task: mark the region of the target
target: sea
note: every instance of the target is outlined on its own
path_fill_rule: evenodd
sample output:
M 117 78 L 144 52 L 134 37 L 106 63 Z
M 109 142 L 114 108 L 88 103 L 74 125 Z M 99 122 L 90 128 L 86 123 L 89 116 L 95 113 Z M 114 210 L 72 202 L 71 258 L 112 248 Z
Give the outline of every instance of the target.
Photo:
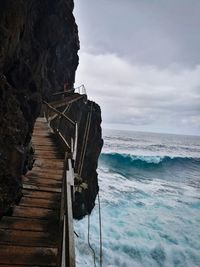
M 94 266 L 113 267 L 195 267 L 200 266 L 200 136 L 192 136 L 111 130 L 103 130 L 104 146 L 98 163 L 98 176 L 100 189 L 99 194 L 99 203 L 97 198 L 96 205 L 91 215 L 79 221 L 75 221 L 75 229 L 76 259 L 77 267 L 90 267 Z M 100 247 L 100 226 L 99 214 L 101 218 L 102 244 Z M 100 251 L 102 247 L 102 257 L 100 257 Z M 102 265 L 99 264 L 102 259 Z

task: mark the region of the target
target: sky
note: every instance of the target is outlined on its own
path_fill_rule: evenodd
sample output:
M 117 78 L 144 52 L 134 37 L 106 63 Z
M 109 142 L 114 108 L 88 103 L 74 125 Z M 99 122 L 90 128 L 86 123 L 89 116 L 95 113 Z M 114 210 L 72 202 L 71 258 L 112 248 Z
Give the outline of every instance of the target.
M 199 32 L 200 26 L 200 0 L 194 0 L 83 0 L 75 0 L 74 14 L 78 25 L 80 42 L 79 65 L 76 75 L 76 85 L 85 84 L 89 99 L 93 100 L 101 106 L 103 123 L 103 128 L 135 130 L 140 131 L 200 135 L 200 36 Z

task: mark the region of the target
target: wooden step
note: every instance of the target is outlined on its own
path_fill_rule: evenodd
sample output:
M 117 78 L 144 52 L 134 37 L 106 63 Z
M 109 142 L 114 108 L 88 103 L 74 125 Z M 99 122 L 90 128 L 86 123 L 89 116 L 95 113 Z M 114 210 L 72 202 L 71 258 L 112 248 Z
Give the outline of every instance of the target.
M 56 265 L 58 261 L 58 246 L 61 237 L 60 226 L 60 217 L 61 197 L 64 163 L 64 154 L 57 149 L 57 145 L 47 125 L 43 119 L 36 122 L 33 134 L 32 142 L 36 152 L 35 155 L 36 160 L 32 170 L 22 177 L 22 183 L 23 187 L 22 191 L 23 195 L 18 205 L 13 208 L 13 213 L 9 216 L 3 217 L 0 222 L 0 267 L 17 266 L 28 266 L 37 267 L 42 266 L 47 267 Z
M 17 206 L 14 208 L 13 215 L 13 216 L 17 217 L 30 218 L 34 218 L 44 220 L 50 220 L 57 221 L 59 217 L 58 212 L 55 211 L 50 209 L 35 207 L 31 207 Z
M 55 169 L 56 167 L 56 171 L 58 169 L 62 170 L 64 164 L 62 163 L 64 162 L 60 162 L 58 161 L 54 162 L 53 160 L 47 160 L 39 159 L 41 160 L 36 160 L 34 164 L 35 168 L 36 167 L 48 168 L 46 170 L 47 172 L 49 167 L 50 169 L 54 168 Z
M 28 231 L 24 230 L 8 229 L 0 229 L 0 244 L 9 244 L 16 245 L 20 244 L 20 246 L 27 246 L 32 247 L 36 246 L 41 247 L 53 247 L 57 246 L 56 237 L 49 232 L 44 232 Z
M 63 179 L 63 175 L 61 174 L 57 174 L 57 172 L 52 173 L 51 171 L 51 173 L 49 172 L 38 171 L 32 170 L 33 171 L 29 171 L 26 175 L 26 177 L 32 177 L 37 178 L 39 177 L 44 178 L 51 179 L 59 181 L 62 181 Z
M 58 181 L 54 179 L 43 178 L 39 177 L 27 176 L 23 176 L 22 180 L 24 184 L 28 184 L 33 185 L 46 187 L 45 186 L 52 188 L 50 187 L 61 188 L 62 186 L 62 181 Z
M 32 170 L 32 171 L 36 172 L 35 171 L 39 173 L 42 172 L 42 173 L 51 174 L 49 175 L 53 174 L 57 175 L 61 175 L 63 174 L 63 170 L 62 169 L 58 169 L 60 170 L 54 168 L 50 168 L 47 170 L 44 169 L 38 166 L 34 166 Z
M 34 191 L 29 189 L 23 189 L 22 192 L 24 196 L 33 198 L 46 199 L 54 200 L 56 201 L 60 199 L 60 195 L 58 192 L 50 191 L 52 192 L 48 191 L 42 191 L 42 194 L 41 191 L 35 190 Z
M 20 202 L 20 206 L 33 207 L 45 208 L 53 210 L 58 210 L 60 207 L 60 203 L 58 200 L 57 202 L 54 200 L 45 199 L 37 198 L 33 198 L 24 196 Z
M 25 183 L 23 183 L 23 189 L 26 189 L 45 192 L 52 192 L 61 193 L 61 188 L 48 187 L 39 185 L 33 185 Z
M 41 232 L 48 232 L 52 231 L 53 224 L 52 226 L 51 222 L 38 219 L 29 218 L 10 216 L 5 216 L 7 217 L 3 217 L 1 221 L 1 229 L 10 229 L 21 230 L 25 230 Z
M 15 246 L 11 245 L 11 246 L 4 245 L 0 245 L 0 263 L 3 264 L 18 265 L 22 265 L 31 266 L 29 265 L 43 266 L 47 267 L 48 266 L 56 266 L 57 249 L 55 248 L 34 247 L 20 246 Z

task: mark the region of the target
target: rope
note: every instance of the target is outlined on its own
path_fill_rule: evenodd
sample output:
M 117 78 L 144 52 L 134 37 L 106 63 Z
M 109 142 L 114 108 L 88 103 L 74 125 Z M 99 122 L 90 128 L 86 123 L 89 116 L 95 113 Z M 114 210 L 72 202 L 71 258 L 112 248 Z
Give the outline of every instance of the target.
M 101 212 L 100 197 L 98 192 L 98 198 L 99 214 L 99 225 L 100 237 L 99 241 L 100 239 L 100 267 L 102 267 L 102 255 L 103 257 L 102 248 L 102 229 Z M 88 245 L 91 250 L 93 254 L 94 262 L 94 266 L 96 267 L 96 257 L 94 248 L 91 246 L 90 239 L 90 216 L 88 213 Z
M 84 136 L 82 149 L 79 163 L 79 167 L 78 171 L 79 177 L 81 176 L 82 172 L 83 166 L 86 150 L 90 129 L 92 114 L 93 103 L 91 103 L 90 113 L 88 114 L 87 119 L 85 131 Z M 91 250 L 93 254 L 94 262 L 94 267 L 96 267 L 96 258 L 95 251 L 91 245 L 90 242 L 90 216 L 88 213 L 88 245 Z M 101 263 L 103 261 L 100 259 Z M 99 257 L 101 258 L 101 256 Z
M 78 169 L 78 173 L 80 176 L 80 170 L 83 153 L 84 147 L 84 143 L 83 141 L 82 149 L 81 150 L 79 162 Z M 84 135 L 83 140 L 85 140 L 86 136 L 86 132 L 89 119 L 89 113 L 87 117 L 85 132 L 84 131 Z
M 72 103 L 69 103 L 62 113 L 65 114 L 71 107 Z
M 86 124 L 84 135 L 82 148 L 81 153 L 79 164 L 79 168 L 78 172 L 79 176 L 81 175 L 82 171 L 83 161 L 84 157 L 84 153 L 87 143 L 86 139 L 87 139 L 88 132 L 90 121 L 90 113 L 88 113 Z
M 90 242 L 90 216 L 88 213 L 88 245 L 91 250 L 93 254 L 94 262 L 94 267 L 96 267 L 96 258 L 95 251 L 91 245 Z
M 72 104 L 70 104 L 72 103 L 68 104 L 66 108 L 65 108 L 63 112 L 62 110 L 62 114 L 67 115 L 65 113 L 70 109 Z M 61 115 L 56 115 L 58 116 L 57 120 L 58 119 L 57 125 L 57 129 L 61 128 L 60 127 L 61 119 Z
M 58 114 L 62 117 L 63 117 L 69 121 L 72 125 L 76 125 L 74 124 L 76 123 L 67 116 L 55 108 L 51 105 L 45 101 L 43 99 L 43 103 L 51 110 Z
M 99 224 L 100 238 L 99 236 L 100 240 L 100 267 L 102 267 L 102 258 L 103 254 L 102 249 L 102 228 L 101 213 L 101 207 L 100 200 L 99 191 L 98 194 L 98 199 L 99 213 Z
M 80 170 L 79 174 L 81 177 L 83 166 L 84 161 L 86 150 L 87 145 L 89 134 L 91 122 L 92 112 L 93 103 L 91 103 L 91 107 L 89 115 L 88 114 L 89 119 L 87 127 L 87 132 L 86 136 L 85 141 L 84 145 L 85 144 L 83 152 L 83 156 L 82 157 Z

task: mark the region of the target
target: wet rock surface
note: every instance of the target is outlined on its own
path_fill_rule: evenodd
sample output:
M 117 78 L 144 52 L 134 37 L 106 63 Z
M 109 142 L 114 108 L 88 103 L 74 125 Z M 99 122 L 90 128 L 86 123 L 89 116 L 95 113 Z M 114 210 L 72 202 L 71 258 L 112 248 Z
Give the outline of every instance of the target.
M 78 65 L 78 57 L 77 52 L 79 48 L 79 43 L 77 27 L 73 14 L 73 0 L 20 0 L 16 1 L 10 0 L 0 0 L 0 216 L 16 203 L 21 198 L 21 174 L 25 172 L 30 168 L 32 159 L 31 138 L 35 120 L 39 116 L 43 98 L 50 101 L 54 92 L 63 90 L 63 84 L 66 83 L 72 88 L 74 82 L 76 69 Z

